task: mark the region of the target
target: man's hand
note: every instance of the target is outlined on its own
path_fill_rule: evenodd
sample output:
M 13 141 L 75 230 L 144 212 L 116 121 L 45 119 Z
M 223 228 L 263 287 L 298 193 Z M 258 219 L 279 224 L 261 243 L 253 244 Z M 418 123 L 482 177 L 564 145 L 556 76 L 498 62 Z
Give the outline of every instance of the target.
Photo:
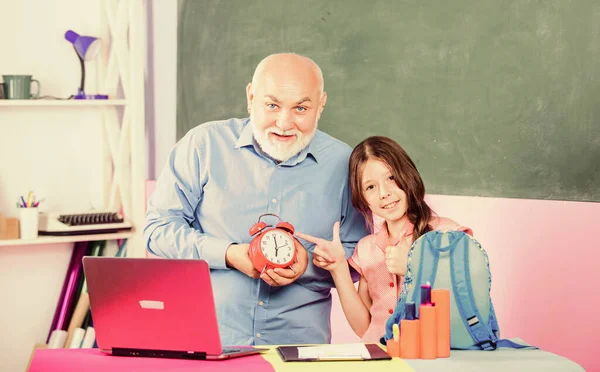
M 402 239 L 400 243 L 396 246 L 389 246 L 386 248 L 385 261 L 387 267 L 390 273 L 401 276 L 404 276 L 405 274 L 407 264 L 408 252 L 410 250 L 410 246 L 406 240 L 407 239 Z
M 315 244 L 313 251 L 313 261 L 314 265 L 329 271 L 333 273 L 335 271 L 346 263 L 345 251 L 340 239 L 339 229 L 340 231 L 340 222 L 335 222 L 333 229 L 333 237 L 332 241 L 314 237 L 310 235 L 299 233 L 295 233 L 299 237 Z
M 264 273 L 260 274 L 260 278 L 264 280 L 268 284 L 272 286 L 283 286 L 291 284 L 295 281 L 306 271 L 308 264 L 308 254 L 302 244 L 295 239 L 294 240 L 295 248 L 297 252 L 296 257 L 296 262 L 289 268 L 283 268 L 267 269 Z
M 249 257 L 248 250 L 249 252 L 249 244 L 231 244 L 226 251 L 226 263 L 228 267 L 232 267 L 245 274 L 252 278 L 260 278 L 260 272 L 255 269 Z

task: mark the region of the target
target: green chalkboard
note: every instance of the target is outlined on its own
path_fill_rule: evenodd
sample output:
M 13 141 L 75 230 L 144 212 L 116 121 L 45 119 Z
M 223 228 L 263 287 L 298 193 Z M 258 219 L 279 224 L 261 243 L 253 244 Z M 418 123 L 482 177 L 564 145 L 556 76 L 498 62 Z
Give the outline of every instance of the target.
M 245 88 L 257 63 L 269 53 L 291 51 L 312 57 L 323 69 L 329 101 L 318 127 L 353 146 L 369 135 L 386 135 L 398 141 L 414 159 L 425 181 L 428 193 L 585 201 L 600 201 L 600 0 L 525 0 L 379 1 L 349 0 L 259 1 L 179 0 L 177 132 L 178 138 L 197 125 L 210 120 L 246 116 Z

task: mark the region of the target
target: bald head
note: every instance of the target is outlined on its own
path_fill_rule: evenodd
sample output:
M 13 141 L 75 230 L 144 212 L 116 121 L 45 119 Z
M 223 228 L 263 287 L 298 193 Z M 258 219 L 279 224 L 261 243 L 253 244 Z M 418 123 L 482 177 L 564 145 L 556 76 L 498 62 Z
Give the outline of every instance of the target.
M 269 55 L 257 65 L 252 81 L 246 88 L 248 110 L 252 124 L 254 137 L 263 151 L 278 161 L 284 161 L 299 153 L 302 149 L 306 148 L 316 132 L 318 122 L 324 109 L 327 99 L 327 94 L 323 91 L 324 86 L 322 72 L 315 62 L 306 57 L 291 53 Z
M 252 86 L 260 85 L 265 79 L 274 78 L 280 79 L 281 77 L 290 76 L 302 79 L 308 79 L 304 81 L 314 84 L 319 88 L 319 95 L 324 91 L 324 81 L 322 72 L 319 66 L 310 58 L 293 53 L 282 53 L 270 55 L 263 59 L 256 67 L 252 80 Z

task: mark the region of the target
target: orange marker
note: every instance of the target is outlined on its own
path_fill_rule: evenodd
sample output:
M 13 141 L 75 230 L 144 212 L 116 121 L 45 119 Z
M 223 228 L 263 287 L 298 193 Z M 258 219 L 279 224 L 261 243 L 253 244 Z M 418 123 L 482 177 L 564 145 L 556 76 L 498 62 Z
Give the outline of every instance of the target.
M 435 305 L 437 322 L 437 357 L 444 358 L 451 356 L 450 355 L 450 294 L 449 290 L 443 289 L 431 290 L 431 298 Z
M 392 338 L 386 341 L 387 350 L 387 354 L 391 357 L 393 358 L 396 357 L 400 357 L 400 343 Z
M 419 308 L 420 328 L 420 359 L 435 359 L 437 356 L 437 321 L 435 307 L 433 303 L 431 303 L 431 285 L 428 283 L 421 286 L 421 304 Z
M 401 332 L 400 339 L 400 357 L 403 359 L 418 359 L 420 346 L 419 337 L 419 321 L 416 317 L 416 307 L 414 302 L 406 302 L 406 308 L 405 317 L 401 320 L 400 325 Z

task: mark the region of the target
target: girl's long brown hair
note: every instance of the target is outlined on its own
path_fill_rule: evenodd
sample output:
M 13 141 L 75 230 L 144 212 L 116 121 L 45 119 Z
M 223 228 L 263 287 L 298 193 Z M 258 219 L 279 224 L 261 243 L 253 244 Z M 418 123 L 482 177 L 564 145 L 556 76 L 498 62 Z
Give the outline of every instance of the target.
M 389 169 L 398 187 L 405 192 L 407 199 L 407 217 L 414 226 L 413 235 L 414 240 L 432 229 L 429 222 L 434 213 L 424 200 L 425 188 L 421 177 L 413 161 L 398 143 L 389 138 L 381 136 L 373 136 L 364 140 L 355 147 L 350 157 L 349 164 L 349 174 L 353 205 L 364 217 L 372 231 L 374 226 L 372 213 L 363 194 L 362 181 L 364 166 L 369 159 L 375 159 L 384 163 Z

